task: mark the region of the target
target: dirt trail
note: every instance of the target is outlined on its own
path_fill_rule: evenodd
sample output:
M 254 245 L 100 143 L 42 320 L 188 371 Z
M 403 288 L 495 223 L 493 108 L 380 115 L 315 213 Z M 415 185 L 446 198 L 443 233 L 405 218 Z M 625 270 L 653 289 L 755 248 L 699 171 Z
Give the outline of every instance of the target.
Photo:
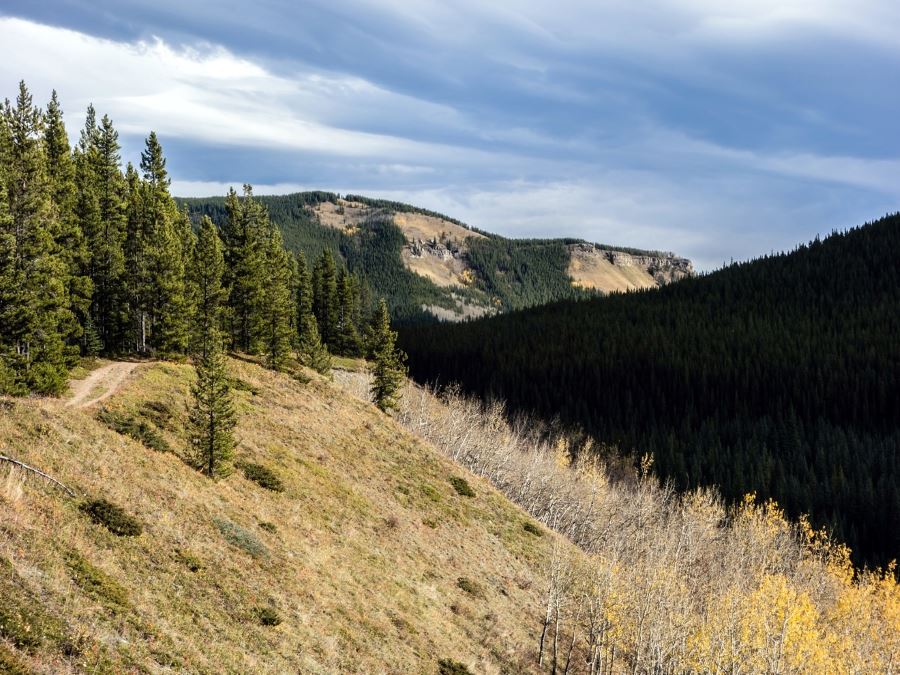
M 117 391 L 127 378 L 140 364 L 129 362 L 112 362 L 93 371 L 84 379 L 71 382 L 70 385 L 72 396 L 66 403 L 66 407 L 72 407 L 85 408 L 102 401 L 111 396 Z

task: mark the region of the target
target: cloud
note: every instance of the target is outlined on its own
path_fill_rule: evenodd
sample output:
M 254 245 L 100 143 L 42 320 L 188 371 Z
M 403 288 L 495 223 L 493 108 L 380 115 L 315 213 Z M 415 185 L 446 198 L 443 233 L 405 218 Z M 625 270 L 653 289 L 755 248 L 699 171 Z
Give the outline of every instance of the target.
M 123 7 L 100 0 L 52 15 L 59 23 L 103 27 L 104 37 L 18 18 L 0 17 L 0 82 L 7 93 L 24 76 L 39 100 L 58 88 L 74 138 L 88 102 L 113 118 L 131 160 L 150 128 L 162 135 L 178 195 L 222 194 L 228 186 L 252 181 L 258 194 L 318 188 L 398 198 L 449 213 L 485 229 L 522 236 L 575 236 L 614 244 L 673 249 L 697 259 L 701 268 L 782 248 L 832 228 L 851 225 L 894 208 L 900 199 L 900 142 L 893 133 L 900 99 L 874 85 L 897 60 L 900 50 L 884 33 L 899 18 L 891 3 L 861 0 L 864 7 L 839 0 L 734 0 L 650 0 L 646 3 L 576 0 L 551 5 L 533 0 L 504 3 L 345 0 L 292 3 L 264 0 L 249 14 L 240 4 L 140 2 Z M 31 3 L 20 12 L 39 12 L 40 3 Z

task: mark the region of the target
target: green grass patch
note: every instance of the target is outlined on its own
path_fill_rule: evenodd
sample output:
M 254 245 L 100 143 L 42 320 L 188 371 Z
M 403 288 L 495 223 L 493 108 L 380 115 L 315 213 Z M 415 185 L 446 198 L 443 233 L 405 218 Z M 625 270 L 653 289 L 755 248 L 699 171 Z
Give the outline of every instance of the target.
M 150 422 L 124 413 L 111 411 L 107 409 L 103 409 L 98 412 L 97 419 L 113 430 L 140 442 L 150 449 L 160 452 L 172 452 L 171 447 Z
M 284 487 L 283 483 L 276 473 L 264 465 L 248 462 L 238 462 L 237 465 L 242 471 L 247 479 L 252 481 L 264 488 L 276 492 L 284 492 Z
M 475 497 L 476 494 L 469 484 L 464 478 L 454 476 L 449 478 L 449 481 L 455 490 L 460 496 L 469 497 Z
M 117 505 L 105 499 L 96 499 L 84 502 L 78 507 L 81 511 L 88 515 L 95 524 L 100 524 L 106 527 L 109 531 L 118 536 L 139 536 L 143 530 L 143 526 L 139 521 Z
M 243 550 L 255 558 L 262 558 L 268 556 L 268 550 L 265 546 L 253 533 L 226 519 L 217 519 L 213 521 L 225 539 L 231 544 Z
M 126 589 L 104 572 L 94 566 L 75 550 L 65 552 L 64 558 L 72 579 L 86 594 L 105 605 L 109 609 L 118 610 L 128 606 L 128 595 Z
M 531 522 L 526 522 L 523 526 L 523 530 L 528 533 L 535 536 L 539 537 L 543 537 L 543 532 L 538 526 Z

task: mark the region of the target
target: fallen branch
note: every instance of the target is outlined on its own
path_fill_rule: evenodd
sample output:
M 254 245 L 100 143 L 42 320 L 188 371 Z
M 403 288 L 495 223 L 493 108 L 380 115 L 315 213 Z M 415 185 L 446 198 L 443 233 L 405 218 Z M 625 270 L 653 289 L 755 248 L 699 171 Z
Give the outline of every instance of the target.
M 66 485 L 40 470 L 24 463 L 6 456 L 0 454 L 0 463 L 5 462 L 31 472 L 48 481 L 65 491 L 70 496 L 73 498 L 77 497 L 76 493 Z

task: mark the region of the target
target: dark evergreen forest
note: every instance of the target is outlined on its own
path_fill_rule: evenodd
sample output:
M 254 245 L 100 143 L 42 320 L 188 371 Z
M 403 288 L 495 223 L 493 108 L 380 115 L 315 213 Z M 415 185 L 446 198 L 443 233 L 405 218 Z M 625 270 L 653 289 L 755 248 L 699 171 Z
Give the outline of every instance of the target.
M 657 472 L 680 488 L 717 484 L 728 499 L 755 492 L 758 498 L 774 498 L 794 516 L 807 512 L 815 524 L 828 526 L 853 548 L 858 562 L 881 565 L 900 554 L 900 261 L 900 214 L 780 254 L 729 266 L 720 271 L 653 290 L 549 305 L 462 324 L 408 325 L 401 330 L 401 346 L 409 353 L 411 373 L 420 381 L 459 382 L 469 393 L 506 400 L 512 413 L 529 413 L 582 430 L 630 455 L 653 454 Z

